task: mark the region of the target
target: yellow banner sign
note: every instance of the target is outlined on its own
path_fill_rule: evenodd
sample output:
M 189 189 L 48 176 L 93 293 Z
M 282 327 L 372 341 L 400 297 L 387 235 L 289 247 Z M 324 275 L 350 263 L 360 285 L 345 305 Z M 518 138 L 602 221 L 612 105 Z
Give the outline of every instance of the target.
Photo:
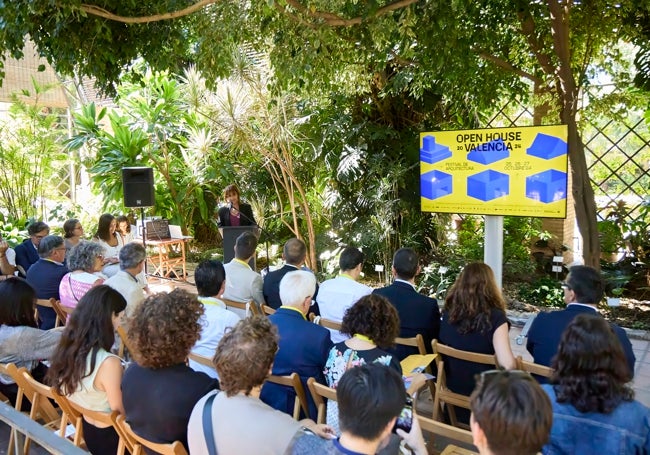
M 427 132 L 420 134 L 421 211 L 492 215 L 566 218 L 567 176 L 567 125 L 531 127 Z

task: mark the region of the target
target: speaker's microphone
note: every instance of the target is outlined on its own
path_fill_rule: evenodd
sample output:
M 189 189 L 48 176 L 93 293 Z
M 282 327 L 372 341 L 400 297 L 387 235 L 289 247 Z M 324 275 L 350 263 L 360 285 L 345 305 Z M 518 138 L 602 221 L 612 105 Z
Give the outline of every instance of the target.
M 232 202 L 228 202 L 228 206 L 229 210 L 232 210 L 233 209 L 233 205 Z

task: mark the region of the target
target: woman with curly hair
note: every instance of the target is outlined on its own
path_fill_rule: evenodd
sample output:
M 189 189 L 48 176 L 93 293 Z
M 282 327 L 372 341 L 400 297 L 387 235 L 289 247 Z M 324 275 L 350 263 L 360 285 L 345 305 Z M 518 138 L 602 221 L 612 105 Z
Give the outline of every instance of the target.
M 59 285 L 59 292 L 61 304 L 67 307 L 74 308 L 80 300 L 91 288 L 104 283 L 104 277 L 100 273 L 103 267 L 104 256 L 103 258 L 104 248 L 96 242 L 91 242 L 81 241 L 68 252 L 66 260 L 68 268 L 71 272 L 63 276 Z
M 379 363 L 393 368 L 401 374 L 402 370 L 398 358 L 383 350 L 393 347 L 395 338 L 399 335 L 400 323 L 396 308 L 384 297 L 376 294 L 369 294 L 359 299 L 354 305 L 347 309 L 344 315 L 340 332 L 351 337 L 345 341 L 335 344 L 330 351 L 324 370 L 324 374 L 329 387 L 336 388 L 340 379 L 348 368 L 371 363 Z M 339 433 L 338 422 L 338 407 L 336 402 L 328 402 L 327 409 L 327 422 Z
M 187 447 L 187 425 L 192 409 L 198 400 L 207 393 L 219 387 L 218 381 L 201 372 L 193 371 L 185 362 L 190 351 L 200 336 L 201 326 L 199 320 L 205 311 L 195 295 L 178 288 L 168 294 L 160 293 L 149 296 L 136 308 L 127 323 L 127 336 L 133 350 L 132 354 L 135 361 L 126 371 L 122 383 L 122 389 L 127 420 L 135 433 L 153 442 L 169 443 L 179 440 Z
M 207 401 L 212 400 L 212 423 L 214 435 L 214 443 L 218 454 L 281 454 L 290 453 L 291 447 L 299 437 L 315 437 L 305 432 L 305 427 L 322 437 L 333 437 L 331 428 L 308 419 L 297 421 L 285 413 L 274 409 L 261 401 L 259 397 L 261 386 L 269 375 L 274 358 L 278 348 L 278 329 L 264 316 L 254 316 L 240 321 L 231 329 L 229 328 L 219 342 L 213 361 L 220 378 L 222 393 L 210 392 L 197 403 L 192 413 L 188 427 L 188 438 L 191 453 L 203 454 L 208 453 L 205 432 L 203 425 L 203 413 Z
M 123 238 L 117 230 L 117 219 L 111 214 L 106 213 L 101 215 L 98 222 L 98 226 L 94 240 L 98 242 L 104 249 L 104 263 L 103 272 L 107 277 L 111 277 L 119 271 L 119 252 L 124 245 Z
M 75 310 L 70 316 L 57 348 L 51 360 L 51 365 L 46 378 L 55 391 L 84 407 L 95 411 L 106 412 L 117 411 L 123 414 L 122 393 L 120 387 L 123 371 L 120 357 L 111 354 L 110 350 L 114 342 L 114 332 L 120 322 L 122 313 L 127 303 L 120 293 L 105 285 L 100 285 L 87 292 L 80 300 Z M 116 453 L 120 438 L 112 427 L 84 416 L 82 424 L 84 439 L 90 452 L 94 455 L 111 455 Z
M 553 410 L 553 422 L 550 441 L 543 449 L 543 454 L 606 453 L 645 454 L 650 453 L 650 410 L 634 399 L 634 392 L 628 384 L 631 378 L 625 355 L 620 342 L 609 323 L 599 315 L 579 314 L 567 327 L 562 336 L 556 357 L 553 362 L 554 373 L 549 384 L 541 385 L 551 399 Z
M 492 269 L 484 263 L 476 262 L 466 265 L 459 275 L 447 294 L 443 311 L 439 338 L 440 342 L 457 349 L 484 354 L 495 354 L 499 365 L 507 369 L 515 368 L 516 362 L 510 346 L 509 333 L 510 324 L 505 314 L 505 301 L 496 283 Z M 469 396 L 475 387 L 474 376 L 492 368 L 487 366 L 452 358 L 446 358 L 444 364 L 448 388 L 454 392 Z M 469 412 L 457 407 L 456 413 L 459 420 L 469 423 Z

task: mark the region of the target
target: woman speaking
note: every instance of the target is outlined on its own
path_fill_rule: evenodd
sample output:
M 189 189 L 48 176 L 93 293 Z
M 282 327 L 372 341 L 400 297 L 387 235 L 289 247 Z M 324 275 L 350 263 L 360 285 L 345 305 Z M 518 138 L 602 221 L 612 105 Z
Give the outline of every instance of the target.
M 224 190 L 224 198 L 227 205 L 219 208 L 218 213 L 218 218 L 217 223 L 221 233 L 222 227 L 237 226 L 251 226 L 256 225 L 253 215 L 251 206 L 249 204 L 245 203 L 240 200 L 240 192 L 238 188 L 235 184 L 230 184 Z

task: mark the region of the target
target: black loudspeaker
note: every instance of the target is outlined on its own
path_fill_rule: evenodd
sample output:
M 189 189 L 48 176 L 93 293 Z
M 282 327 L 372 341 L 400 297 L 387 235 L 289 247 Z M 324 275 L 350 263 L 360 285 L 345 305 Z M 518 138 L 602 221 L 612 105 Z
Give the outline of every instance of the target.
M 142 207 L 149 207 L 154 206 L 154 188 L 153 169 L 148 167 L 126 167 L 122 169 L 122 175 L 124 199 L 124 206 L 129 208 Z

